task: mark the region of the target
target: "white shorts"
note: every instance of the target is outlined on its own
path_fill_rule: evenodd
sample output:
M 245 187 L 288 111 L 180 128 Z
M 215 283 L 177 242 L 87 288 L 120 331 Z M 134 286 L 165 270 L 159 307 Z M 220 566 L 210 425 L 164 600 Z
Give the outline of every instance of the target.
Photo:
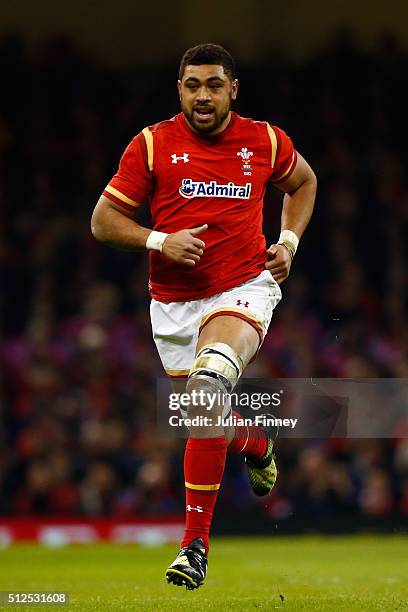
M 231 315 L 245 320 L 256 329 L 260 337 L 260 345 L 269 327 L 274 309 L 281 299 L 282 295 L 279 286 L 273 278 L 269 271 L 262 271 L 260 275 L 236 287 L 210 297 L 186 302 L 165 303 L 152 300 L 150 310 L 153 335 L 163 366 L 167 374 L 173 378 L 186 378 L 195 360 L 195 351 L 199 335 L 204 326 L 215 317 L 223 315 Z

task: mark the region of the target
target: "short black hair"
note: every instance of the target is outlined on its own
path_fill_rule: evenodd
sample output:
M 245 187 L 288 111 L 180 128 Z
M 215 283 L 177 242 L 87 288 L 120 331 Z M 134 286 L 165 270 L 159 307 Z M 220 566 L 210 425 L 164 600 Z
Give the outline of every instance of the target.
M 180 62 L 179 75 L 179 79 L 182 80 L 186 66 L 189 65 L 201 65 L 205 64 L 214 65 L 219 65 L 223 66 L 225 72 L 233 81 L 236 77 L 236 71 L 235 62 L 232 56 L 225 48 L 220 45 L 211 43 L 205 43 L 189 48 L 184 54 Z

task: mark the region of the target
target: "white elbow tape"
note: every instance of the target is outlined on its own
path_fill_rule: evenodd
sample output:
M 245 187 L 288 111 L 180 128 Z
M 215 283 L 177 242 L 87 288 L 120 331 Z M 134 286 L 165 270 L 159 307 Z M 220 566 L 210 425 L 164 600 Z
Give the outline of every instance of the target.
M 295 254 L 299 243 L 299 239 L 295 233 L 290 230 L 286 229 L 281 231 L 279 239 L 277 244 L 283 244 L 290 252 L 292 259 Z
M 146 241 L 146 249 L 151 250 L 156 250 L 162 253 L 163 244 L 168 234 L 163 232 L 152 231 L 149 235 Z

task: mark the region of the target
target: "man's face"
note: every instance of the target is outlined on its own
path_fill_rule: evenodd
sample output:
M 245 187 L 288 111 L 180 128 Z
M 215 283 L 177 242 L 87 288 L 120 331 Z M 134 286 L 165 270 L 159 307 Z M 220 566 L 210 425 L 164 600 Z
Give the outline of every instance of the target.
M 231 101 L 236 99 L 238 87 L 238 80 L 232 80 L 224 71 L 224 67 L 220 65 L 204 65 L 187 65 L 181 81 L 178 81 L 178 86 L 181 105 L 181 109 L 192 128 L 196 131 L 207 134 L 217 134 L 224 130 L 230 119 Z

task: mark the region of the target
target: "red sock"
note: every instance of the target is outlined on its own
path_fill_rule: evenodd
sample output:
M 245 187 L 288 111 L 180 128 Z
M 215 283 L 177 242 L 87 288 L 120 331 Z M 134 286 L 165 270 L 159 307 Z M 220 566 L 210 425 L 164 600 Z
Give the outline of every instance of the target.
M 235 425 L 235 433 L 234 437 L 230 443 L 227 450 L 228 454 L 242 454 L 246 457 L 252 460 L 257 460 L 262 458 L 265 454 L 267 450 L 267 439 L 263 430 L 259 426 L 251 425 Z M 237 418 L 242 418 L 240 414 L 233 410 L 232 415 Z
M 184 459 L 184 470 L 186 490 L 186 522 L 185 531 L 181 546 L 186 546 L 194 539 L 199 537 L 203 539 L 207 553 L 209 546 L 209 534 L 215 505 L 225 466 L 227 443 L 225 437 L 211 438 L 190 438 L 187 442 Z

